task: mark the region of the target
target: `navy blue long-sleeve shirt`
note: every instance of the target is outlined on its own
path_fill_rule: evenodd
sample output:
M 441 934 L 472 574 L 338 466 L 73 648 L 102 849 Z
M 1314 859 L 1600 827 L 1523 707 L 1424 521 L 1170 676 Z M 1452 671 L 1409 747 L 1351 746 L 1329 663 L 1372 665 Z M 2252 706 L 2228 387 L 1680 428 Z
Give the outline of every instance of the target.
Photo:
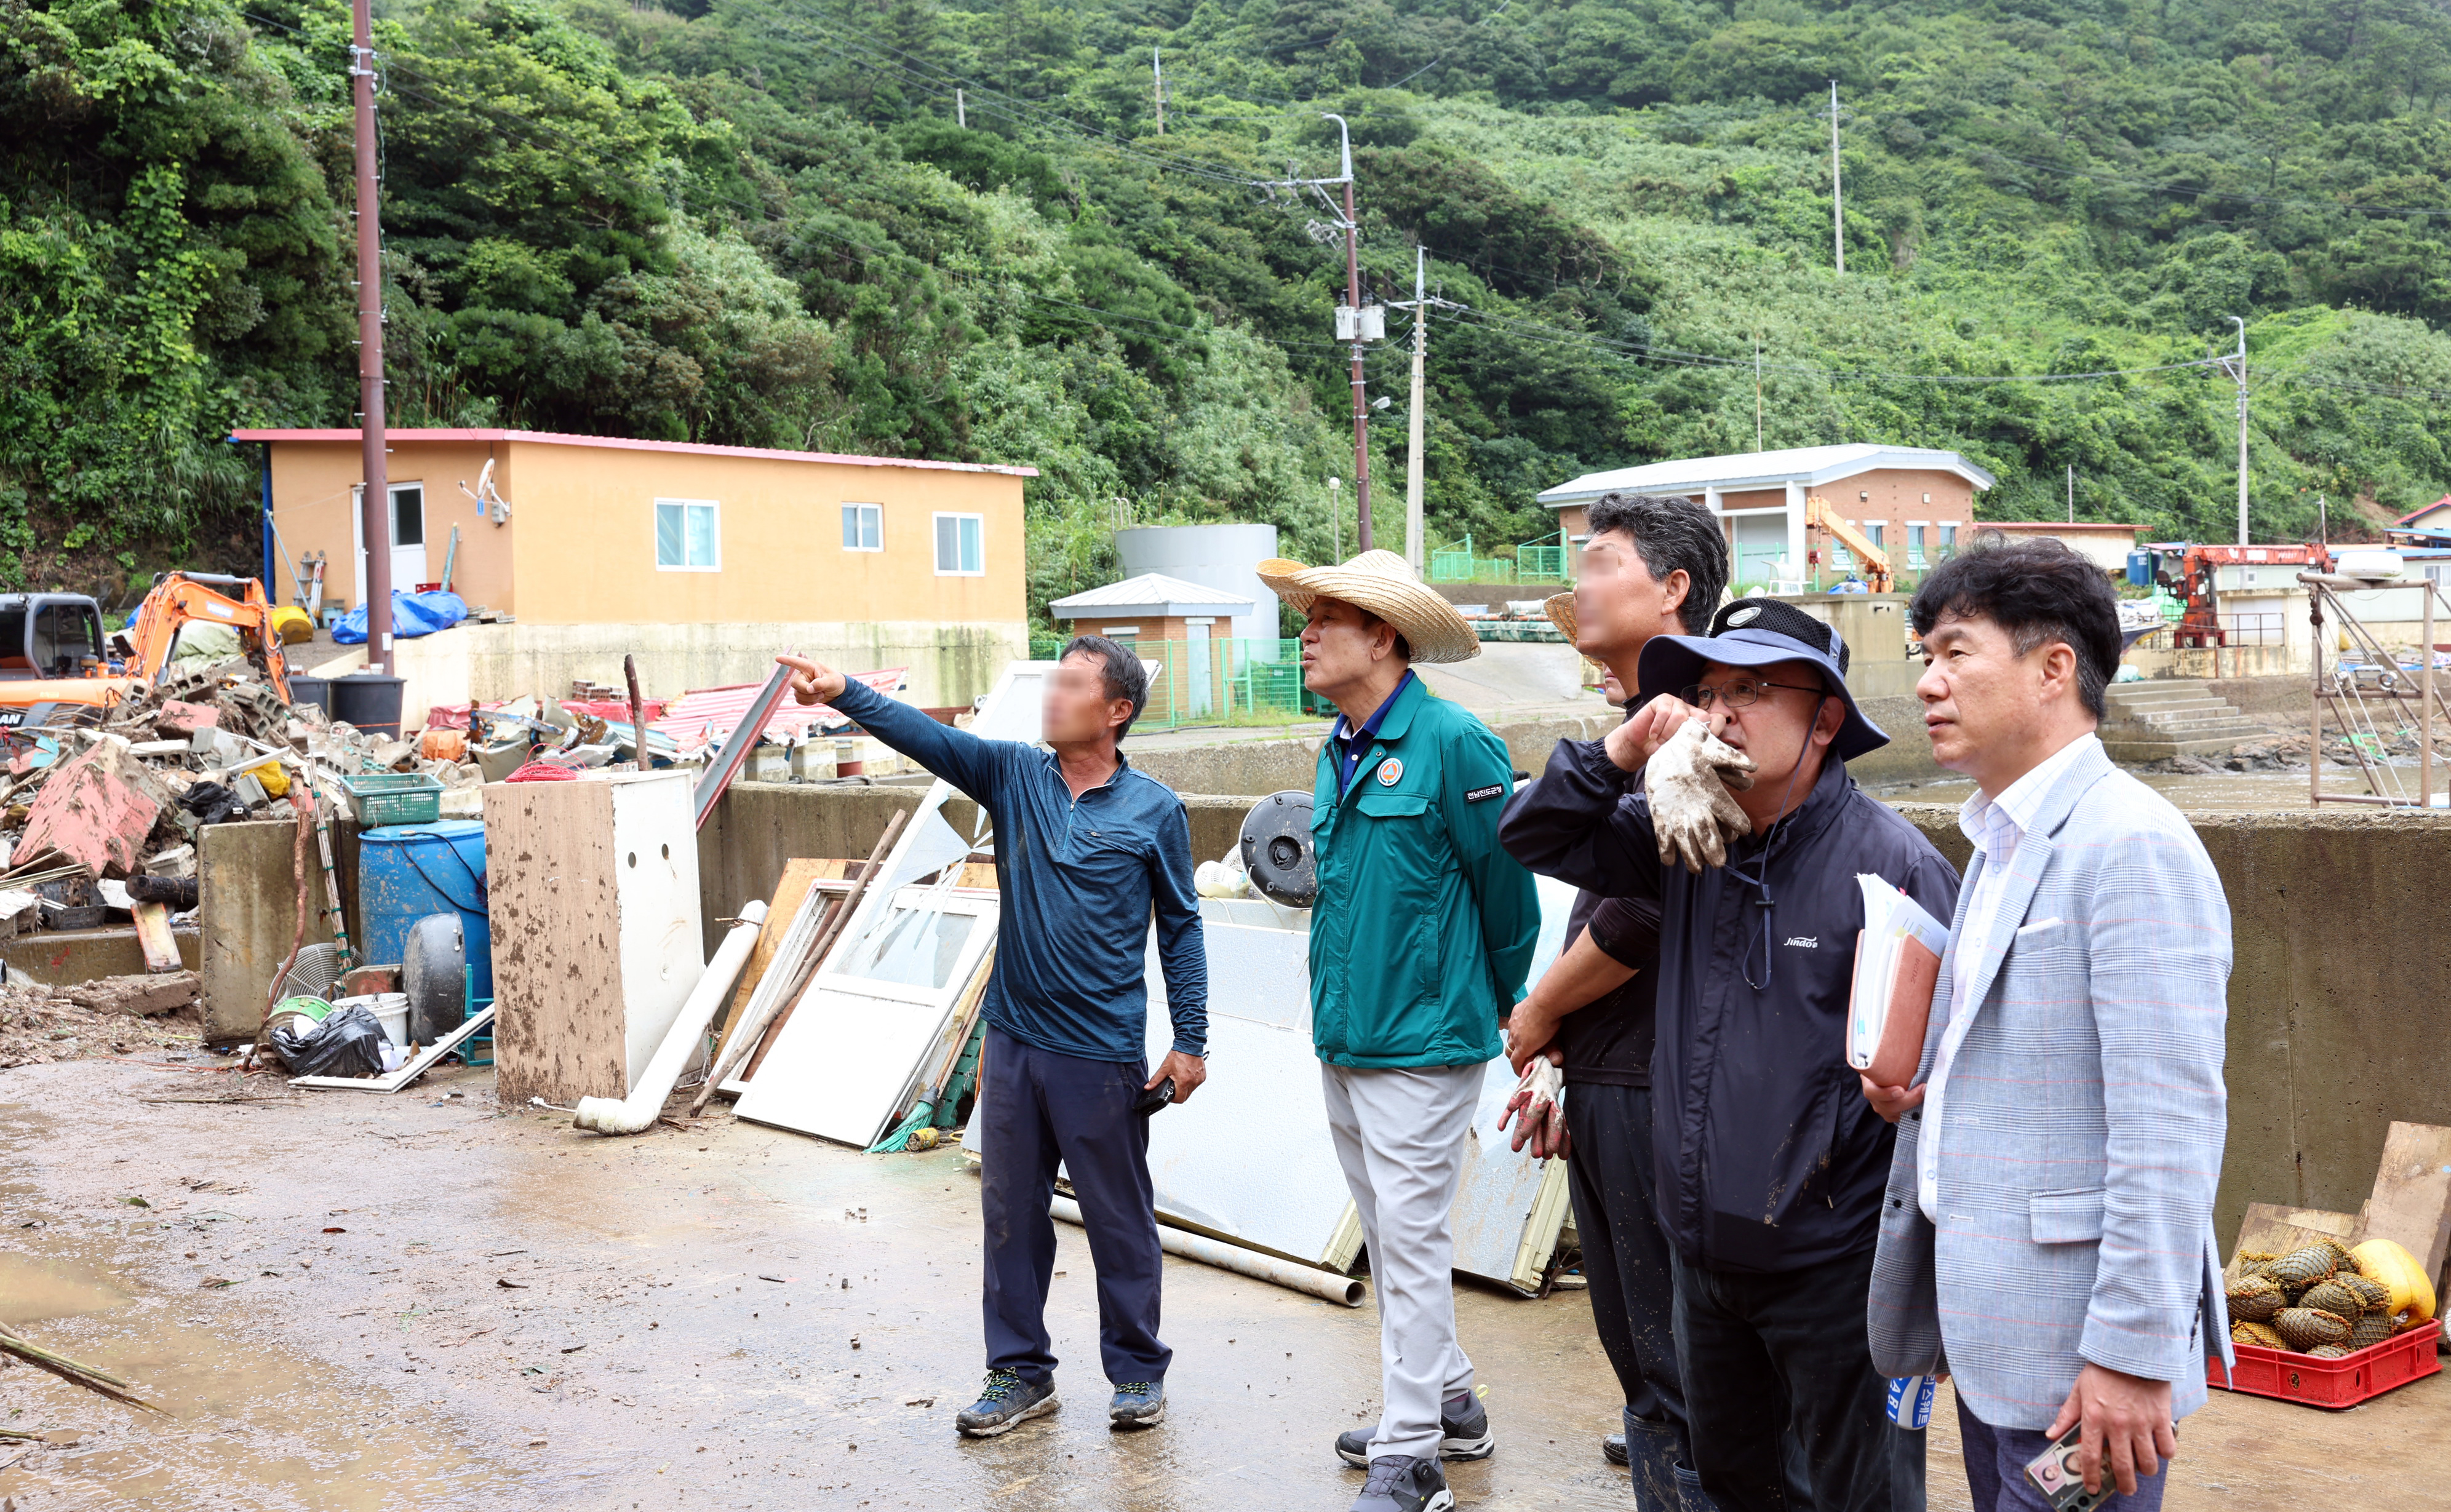
M 1052 753 L 1020 741 L 981 739 L 853 680 L 830 704 L 887 745 L 951 783 L 986 808 L 993 819 L 1001 911 L 995 962 L 982 1006 L 987 1021 L 1016 1039 L 1053 1052 L 1107 1062 L 1139 1063 L 1147 1056 L 1146 938 L 1153 912 L 1176 1051 L 1205 1053 L 1206 975 L 1186 812 L 1174 791 L 1123 762 L 1110 779 L 1074 798 Z

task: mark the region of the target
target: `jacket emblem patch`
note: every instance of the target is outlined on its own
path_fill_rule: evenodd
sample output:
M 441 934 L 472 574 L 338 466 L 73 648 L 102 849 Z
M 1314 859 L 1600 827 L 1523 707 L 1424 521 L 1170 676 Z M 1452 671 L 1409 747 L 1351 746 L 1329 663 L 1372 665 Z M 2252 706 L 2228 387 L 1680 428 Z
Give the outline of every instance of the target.
M 1503 784 L 1493 784 L 1468 791 L 1464 795 L 1466 802 L 1477 802 L 1500 795 L 1505 790 Z
M 1377 781 L 1383 787 L 1392 787 L 1401 779 L 1403 769 L 1401 760 L 1391 756 L 1382 761 L 1377 769 Z
M 1795 935 L 1788 937 L 1784 942 L 1785 946 L 1809 949 L 1817 949 L 1817 936 Z

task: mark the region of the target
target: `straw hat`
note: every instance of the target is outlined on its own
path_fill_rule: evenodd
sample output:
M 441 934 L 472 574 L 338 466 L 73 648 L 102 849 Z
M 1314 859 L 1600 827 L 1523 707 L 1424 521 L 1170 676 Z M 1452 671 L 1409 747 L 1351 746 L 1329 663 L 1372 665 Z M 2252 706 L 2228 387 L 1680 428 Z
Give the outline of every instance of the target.
M 1569 590 L 1553 595 L 1544 601 L 1543 607 L 1550 621 L 1565 638 L 1568 644 L 1576 644 L 1578 640 L 1573 591 Z
M 1452 603 L 1422 583 L 1402 558 L 1390 551 L 1373 549 L 1340 566 L 1309 566 L 1285 559 L 1264 560 L 1255 569 L 1265 585 L 1299 613 L 1306 613 L 1315 599 L 1328 598 L 1354 604 L 1392 625 L 1406 639 L 1416 663 L 1452 662 L 1475 658 L 1481 650 L 1472 628 Z

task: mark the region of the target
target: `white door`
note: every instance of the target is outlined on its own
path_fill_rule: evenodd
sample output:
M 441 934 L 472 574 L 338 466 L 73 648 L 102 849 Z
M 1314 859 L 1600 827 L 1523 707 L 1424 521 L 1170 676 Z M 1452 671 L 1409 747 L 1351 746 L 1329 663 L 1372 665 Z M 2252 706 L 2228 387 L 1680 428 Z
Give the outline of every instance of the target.
M 392 580 L 395 591 L 415 592 L 419 584 L 428 581 L 423 489 L 422 483 L 395 484 L 389 488 L 392 544 Z

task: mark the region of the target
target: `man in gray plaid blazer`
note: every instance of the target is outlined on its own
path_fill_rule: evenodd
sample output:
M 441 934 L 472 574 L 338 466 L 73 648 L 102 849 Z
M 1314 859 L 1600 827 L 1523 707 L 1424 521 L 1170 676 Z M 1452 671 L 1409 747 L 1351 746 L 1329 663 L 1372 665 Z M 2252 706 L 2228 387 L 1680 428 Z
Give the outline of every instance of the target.
M 1918 687 L 1937 761 L 1977 781 L 1959 821 L 1976 849 L 1958 897 L 1915 1088 L 1864 1087 L 1868 1100 L 1899 1126 L 1868 1306 L 1873 1362 L 1890 1376 L 1948 1373 L 1954 1382 L 1971 1486 L 1978 1512 L 2049 1507 L 2022 1471 L 2050 1442 L 2081 1424 L 2086 1486 L 2116 1482 L 2112 1508 L 2158 1508 L 2177 1420 L 2205 1403 L 2206 1351 L 2230 1352 L 2211 1213 L 2226 1134 L 2224 1060 L 2231 921 L 2221 883 L 2192 830 L 2171 804 L 2110 764 L 2094 731 L 2120 652 L 2114 598 L 2100 569 L 2054 541 L 1981 548 L 1945 562 L 1926 579 L 1910 608 L 1929 666 Z

